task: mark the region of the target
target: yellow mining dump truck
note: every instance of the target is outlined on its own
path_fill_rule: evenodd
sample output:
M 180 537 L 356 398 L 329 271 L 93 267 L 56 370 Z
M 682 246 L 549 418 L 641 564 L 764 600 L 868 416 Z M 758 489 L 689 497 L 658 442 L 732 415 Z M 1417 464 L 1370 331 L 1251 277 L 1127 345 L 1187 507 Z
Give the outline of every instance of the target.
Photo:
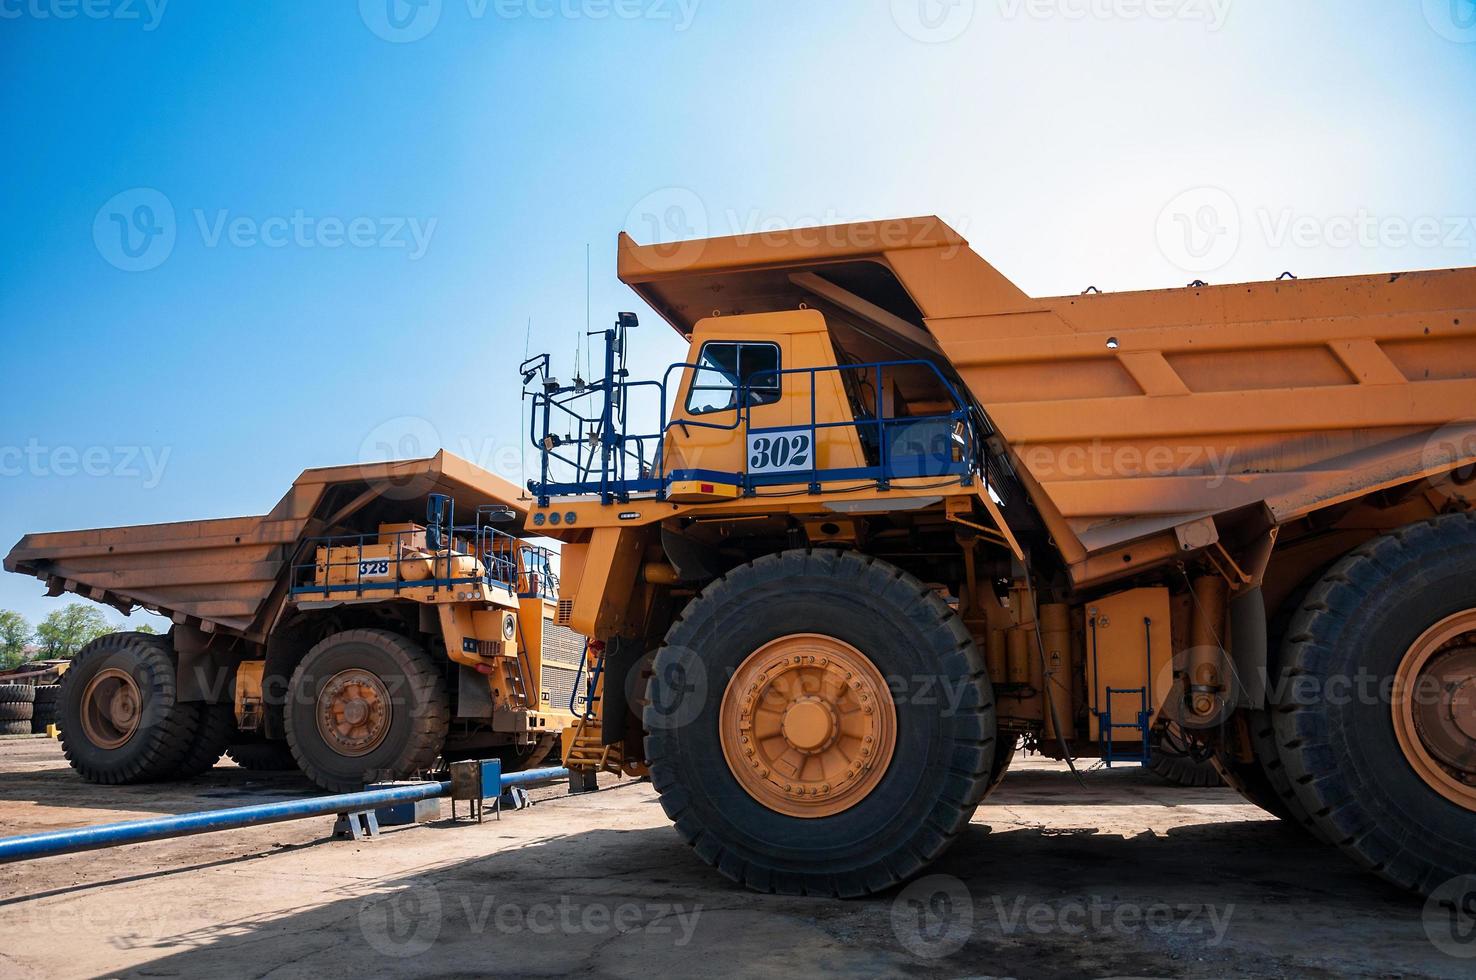
M 542 462 L 529 523 L 563 542 L 560 595 L 574 629 L 588 636 L 599 720 L 567 735 L 570 764 L 649 772 L 667 813 L 700 857 L 734 880 L 767 892 L 856 895 L 886 888 L 926 867 L 958 836 L 1022 742 L 1054 758 L 1142 763 L 1156 744 L 1208 759 L 1244 797 L 1400 885 L 1426 891 L 1476 865 L 1476 269 L 1035 299 L 1022 293 L 940 220 L 927 218 L 648 246 L 620 239 L 619 275 L 689 343 L 688 356 L 656 379 L 634 380 L 625 363 L 630 314 L 607 332 L 604 379 L 560 384 L 543 356 L 523 365 Z
M 405 777 L 456 758 L 497 756 L 509 770 L 535 765 L 557 752 L 560 734 L 586 710 L 580 673 L 586 641 L 558 620 L 556 562 L 551 552 L 528 539 L 525 504 L 513 485 L 445 452 L 428 460 L 307 470 L 266 516 L 28 535 L 5 558 L 5 570 L 39 576 L 54 596 L 70 592 L 122 609 L 147 608 L 173 620 L 168 636 L 118 632 L 95 641 L 77 655 L 58 692 L 61 741 L 73 768 L 97 783 L 124 783 L 196 775 L 228 753 L 248 768 L 299 767 L 325 790 L 356 790 L 369 780 Z M 474 517 L 458 524 L 456 505 Z

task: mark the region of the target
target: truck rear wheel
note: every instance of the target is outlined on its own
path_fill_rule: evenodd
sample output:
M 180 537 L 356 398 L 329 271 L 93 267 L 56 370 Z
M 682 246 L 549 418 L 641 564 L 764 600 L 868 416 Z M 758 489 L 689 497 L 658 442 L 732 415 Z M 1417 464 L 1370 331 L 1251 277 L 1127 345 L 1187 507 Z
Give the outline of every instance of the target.
M 747 563 L 708 586 L 680 615 L 655 659 L 644 715 L 652 782 L 667 814 L 700 857 L 731 879 L 763 892 L 852 896 L 883 890 L 919 872 L 951 845 L 985 795 L 997 756 L 995 708 L 983 659 L 957 615 L 931 588 L 895 567 L 858 554 L 818 550 L 785 552 Z
M 225 704 L 191 703 L 182 707 L 194 710 L 196 715 L 193 737 L 183 759 L 173 774 L 175 778 L 191 778 L 211 770 L 225 753 L 229 738 L 234 734 L 236 721 L 233 705 Z
M 1299 801 L 1330 840 L 1365 866 L 1398 885 L 1426 893 L 1476 867 L 1476 517 L 1451 515 L 1401 529 L 1369 542 L 1338 562 L 1309 594 L 1293 620 L 1282 656 L 1290 686 L 1274 719 L 1281 759 Z
M 359 629 L 334 634 L 313 647 L 293 672 L 284 719 L 288 744 L 302 771 L 323 788 L 338 792 L 360 790 L 369 778 L 405 778 L 432 765 L 441 752 L 449 725 L 449 698 L 440 668 L 424 650 L 407 638 L 385 630 Z
M 63 750 L 72 767 L 91 783 L 128 784 L 172 777 L 187 754 L 199 720 L 194 706 L 178 702 L 174 656 L 163 637 L 138 633 L 112 633 L 91 642 L 78 653 L 62 679 L 59 701 L 60 739 Z

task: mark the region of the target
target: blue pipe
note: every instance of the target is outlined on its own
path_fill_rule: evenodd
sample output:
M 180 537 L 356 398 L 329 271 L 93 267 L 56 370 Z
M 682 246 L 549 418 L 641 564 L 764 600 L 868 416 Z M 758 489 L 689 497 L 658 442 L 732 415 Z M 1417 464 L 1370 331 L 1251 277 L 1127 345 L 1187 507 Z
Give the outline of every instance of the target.
M 501 785 L 504 790 L 512 786 L 524 786 L 553 781 L 567 777 L 571 774 L 569 768 L 551 767 L 540 769 L 534 769 L 502 775 L 501 780 Z
M 362 810 L 446 796 L 451 793 L 451 781 L 425 783 L 213 811 L 198 812 L 11 837 L 0 839 L 0 863 L 4 863 L 109 847 Z M 504 775 L 501 779 L 502 788 L 553 781 L 570 775 L 567 768 L 545 768 Z

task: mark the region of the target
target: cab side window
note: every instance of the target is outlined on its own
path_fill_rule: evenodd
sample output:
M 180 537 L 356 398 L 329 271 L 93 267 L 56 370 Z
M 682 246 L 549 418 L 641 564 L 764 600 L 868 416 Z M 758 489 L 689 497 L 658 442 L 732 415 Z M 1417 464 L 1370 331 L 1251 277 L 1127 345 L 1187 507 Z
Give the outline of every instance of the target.
M 770 404 L 779 401 L 781 389 L 780 376 L 780 353 L 777 345 L 769 343 L 715 342 L 704 343 L 700 351 L 685 410 L 694 415 L 730 410 L 738 407 L 738 392 L 740 385 L 747 385 L 746 406 Z

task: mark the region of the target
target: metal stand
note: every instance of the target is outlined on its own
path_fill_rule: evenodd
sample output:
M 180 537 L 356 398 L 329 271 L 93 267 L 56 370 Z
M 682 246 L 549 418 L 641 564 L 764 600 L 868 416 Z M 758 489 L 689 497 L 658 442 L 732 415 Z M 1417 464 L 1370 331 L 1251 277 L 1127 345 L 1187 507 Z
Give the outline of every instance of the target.
M 360 841 L 378 838 L 381 833 L 375 809 L 369 809 L 338 813 L 334 828 L 334 836 L 339 837 L 350 837 L 356 841 Z

